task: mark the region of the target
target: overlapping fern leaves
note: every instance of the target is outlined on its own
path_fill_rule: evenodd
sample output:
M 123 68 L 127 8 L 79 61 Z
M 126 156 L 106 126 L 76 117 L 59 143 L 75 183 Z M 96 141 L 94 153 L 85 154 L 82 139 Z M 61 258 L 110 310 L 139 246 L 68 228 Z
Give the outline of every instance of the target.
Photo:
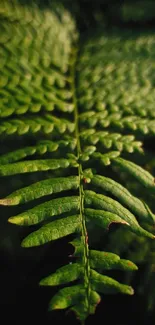
M 19 174 L 49 171 L 48 178 L 19 189 L 0 200 L 1 205 L 13 205 L 24 204 L 24 212 L 9 218 L 9 222 L 22 226 L 37 225 L 37 229 L 22 241 L 22 247 L 38 246 L 74 233 L 76 238 L 71 242 L 75 249 L 75 262 L 62 267 L 53 274 L 42 280 L 40 284 L 50 286 L 70 283 L 64 288 L 59 290 L 49 303 L 49 309 L 64 309 L 70 307 L 82 321 L 90 314 L 95 312 L 96 305 L 100 302 L 99 293 L 118 293 L 133 294 L 133 288 L 121 283 L 103 274 L 106 269 L 137 270 L 136 265 L 129 261 L 121 259 L 115 254 L 89 248 L 89 226 L 97 225 L 103 229 L 103 233 L 108 230 L 111 223 L 119 223 L 138 235 L 154 238 L 154 235 L 141 227 L 139 221 L 154 224 L 155 216 L 146 204 L 115 180 L 115 174 L 123 170 L 133 177 L 151 192 L 155 192 L 154 177 L 132 161 L 132 153 L 143 155 L 141 140 L 145 134 L 155 134 L 154 86 L 153 71 L 154 67 L 153 58 L 155 46 L 153 36 L 146 34 L 133 36 L 128 32 L 113 31 L 107 34 L 100 30 L 93 36 L 87 36 L 87 40 L 83 40 L 79 52 L 78 35 L 73 20 L 65 9 L 56 5 L 40 10 L 34 3 L 31 7 L 14 2 L 2 1 L 0 5 L 1 28 L 0 43 L 0 68 L 1 72 L 0 89 L 1 100 L 0 105 L 0 132 L 7 143 L 14 136 L 24 139 L 28 136 L 33 139 L 33 145 L 19 147 L 15 144 L 16 149 L 0 156 L 0 176 L 10 176 Z M 25 203 L 45 197 L 44 202 L 28 209 Z

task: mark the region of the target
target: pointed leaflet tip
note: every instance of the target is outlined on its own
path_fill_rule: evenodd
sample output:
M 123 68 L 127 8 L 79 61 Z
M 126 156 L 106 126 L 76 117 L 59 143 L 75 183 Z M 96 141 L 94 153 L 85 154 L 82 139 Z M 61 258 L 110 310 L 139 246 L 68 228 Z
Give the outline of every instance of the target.
M 13 224 L 20 225 L 22 226 L 24 221 L 24 225 L 26 225 L 26 223 L 24 219 L 24 218 L 16 216 L 15 217 L 11 217 L 8 219 L 8 223 L 9 222 Z
M 5 205 L 3 206 L 11 205 L 11 200 L 7 199 L 0 199 L 0 205 Z
M 128 271 L 137 271 L 138 269 L 137 265 L 136 265 L 132 262 L 130 260 L 120 259 L 118 262 L 117 268 L 121 270 Z
M 145 237 L 147 237 L 151 239 L 155 239 L 155 235 L 154 235 L 141 227 L 139 227 L 139 235 L 141 235 Z

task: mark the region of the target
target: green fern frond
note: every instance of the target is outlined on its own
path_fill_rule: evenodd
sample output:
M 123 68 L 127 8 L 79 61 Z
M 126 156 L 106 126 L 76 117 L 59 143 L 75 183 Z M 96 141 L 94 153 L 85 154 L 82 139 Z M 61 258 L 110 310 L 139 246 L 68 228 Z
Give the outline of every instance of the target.
M 154 132 L 154 120 L 151 119 L 155 117 L 154 106 L 154 63 L 153 59 L 154 51 L 154 39 L 153 32 L 146 31 L 141 34 L 134 30 L 134 39 L 132 30 L 125 30 L 120 32 L 113 30 L 108 33 L 103 33 L 99 31 L 96 35 L 86 42 L 84 49 L 82 49 L 78 66 L 79 76 L 79 83 L 78 92 L 80 97 L 79 102 L 80 106 L 92 112 L 89 118 L 89 111 L 85 123 L 91 123 L 91 117 L 96 111 L 100 111 L 96 116 L 93 126 L 99 123 L 105 127 L 111 125 L 118 128 L 123 128 L 140 131 L 145 133 Z M 145 126 L 146 130 L 142 131 Z M 146 116 L 146 120 L 142 119 Z
M 155 120 L 151 120 L 142 118 L 138 116 L 133 115 L 125 117 L 124 117 L 122 113 L 106 114 L 108 112 L 105 110 L 101 112 L 95 114 L 95 112 L 89 111 L 88 113 L 82 114 L 81 118 L 82 124 L 83 122 L 86 126 L 95 127 L 93 126 L 98 126 L 102 129 L 103 128 L 104 129 L 108 127 L 110 127 L 118 129 L 127 129 L 132 130 L 132 132 L 138 131 L 142 133 L 143 134 L 155 134 Z
M 110 252 L 99 251 L 89 248 L 90 238 L 89 225 L 98 225 L 104 232 L 110 229 L 111 223 L 118 223 L 123 229 L 127 228 L 137 235 L 155 239 L 154 235 L 140 225 L 141 221 L 154 224 L 155 216 L 147 204 L 134 195 L 115 178 L 119 178 L 118 170 L 123 171 L 132 176 L 153 194 L 155 189 L 154 178 L 151 174 L 133 162 L 131 152 L 140 157 L 145 154 L 141 147 L 143 143 L 138 139 L 146 134 L 155 134 L 154 86 L 152 74 L 155 47 L 153 35 L 139 35 L 135 33 L 133 38 L 130 32 L 114 31 L 107 33 L 99 29 L 94 36 L 89 36 L 78 45 L 78 35 L 74 20 L 64 8 L 55 5 L 40 9 L 37 5 L 28 6 L 15 1 L 10 2 L 6 0 L 0 3 L 0 26 L 3 31 L 0 36 L 0 69 L 2 73 L 0 94 L 2 98 L 0 109 L 0 132 L 9 144 L 10 139 L 9 135 L 24 139 L 37 133 L 37 137 L 33 138 L 34 144 L 20 148 L 17 143 L 14 150 L 3 153 L 0 159 L 0 176 L 8 176 L 34 173 L 49 171 L 48 178 L 18 189 L 0 200 L 1 205 L 8 206 L 24 204 L 23 211 L 9 218 L 9 222 L 20 226 L 39 225 L 22 242 L 23 247 L 39 246 L 71 234 L 76 237 L 73 241 L 75 262 L 59 269 L 53 274 L 41 280 L 40 284 L 51 286 L 69 283 L 69 287 L 61 288 L 49 303 L 49 309 L 64 309 L 70 307 L 83 322 L 89 314 L 93 314 L 100 299 L 99 293 L 120 293 L 132 295 L 134 290 L 129 286 L 104 275 L 104 270 L 116 269 L 132 271 L 137 269 L 135 264 Z M 29 209 L 25 204 L 33 200 L 34 207 Z M 39 198 L 44 199 L 43 203 L 37 203 Z M 110 172 L 110 178 L 106 173 L 107 168 Z
M 81 133 L 81 138 L 85 140 L 86 143 L 94 145 L 98 143 L 106 149 L 112 149 L 122 151 L 126 151 L 131 153 L 135 151 L 141 152 L 143 151 L 141 147 L 142 145 L 143 144 L 139 141 L 134 141 L 135 137 L 132 135 L 122 135 L 119 133 L 109 133 L 105 131 L 98 131 L 98 132 L 94 129 L 89 129 L 87 133 L 87 130 Z
M 76 141 L 68 136 L 66 136 L 66 140 L 62 140 L 54 142 L 55 141 L 48 140 L 44 140 L 40 141 L 34 146 L 25 147 L 12 152 L 6 153 L 8 154 L 1 155 L 0 160 L 0 165 L 4 165 L 9 163 L 13 163 L 14 162 L 19 161 L 27 157 L 35 155 L 35 154 L 40 155 L 45 155 L 45 154 L 54 152 L 58 150 L 63 150 L 69 148 L 73 150 L 76 146 Z
M 72 161 L 68 159 L 46 159 L 42 160 L 33 160 L 27 161 L 29 160 L 22 162 L 18 162 L 13 164 L 9 164 L 3 165 L 0 167 L 0 175 L 2 176 L 6 176 L 20 174 L 33 172 L 49 170 L 55 170 L 59 168 L 66 168 L 70 166 L 74 166 L 74 162 L 76 166 L 76 162 Z
M 34 133 L 41 132 L 45 134 L 52 133 L 53 131 L 55 135 L 60 133 L 61 134 L 66 131 L 66 128 L 71 134 L 74 130 L 74 126 L 73 123 L 64 119 L 59 120 L 58 118 L 49 116 L 50 115 L 45 114 L 43 117 L 29 116 L 27 118 L 15 119 L 11 119 L 7 121 L 2 121 L 0 124 L 0 134 L 7 135 L 16 134 L 20 135 L 30 133 Z
M 57 110 L 70 112 L 75 108 L 70 102 L 71 94 L 66 86 L 69 82 L 64 74 L 68 69 L 70 52 L 73 41 L 77 35 L 74 22 L 70 17 L 67 11 L 59 12 L 60 18 L 54 11 L 49 9 L 40 10 L 35 4 L 30 6 L 19 5 L 18 1 L 10 3 L 6 1 L 0 3 L 1 31 L 0 39 L 1 49 L 1 62 L 0 66 L 1 72 L 0 93 L 2 97 L 0 107 L 0 116 L 5 117 L 16 114 L 17 115 L 24 114 L 28 112 L 35 113 L 41 111 L 50 111 Z

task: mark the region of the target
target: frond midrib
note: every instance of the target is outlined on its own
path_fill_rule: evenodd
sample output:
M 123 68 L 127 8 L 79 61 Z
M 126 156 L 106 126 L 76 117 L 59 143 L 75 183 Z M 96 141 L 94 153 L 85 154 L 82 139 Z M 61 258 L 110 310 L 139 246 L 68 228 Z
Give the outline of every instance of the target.
M 81 240 L 83 241 L 84 249 L 84 254 L 83 258 L 84 266 L 84 285 L 86 289 L 86 298 L 85 302 L 88 309 L 88 315 L 89 313 L 89 307 L 90 287 L 90 283 L 89 279 L 90 275 L 89 256 L 88 235 L 86 226 L 86 222 L 84 212 L 84 201 L 83 174 L 83 170 L 82 165 L 80 161 L 81 155 L 82 157 L 82 152 L 80 138 L 79 118 L 78 103 L 77 96 L 76 75 L 76 66 L 78 59 L 78 49 L 76 48 L 77 49 L 73 49 L 72 57 L 71 74 L 71 87 L 73 96 L 74 114 L 75 131 L 75 135 L 77 142 L 77 157 L 79 164 L 78 169 L 79 183 L 79 187 L 80 209 L 81 231 Z

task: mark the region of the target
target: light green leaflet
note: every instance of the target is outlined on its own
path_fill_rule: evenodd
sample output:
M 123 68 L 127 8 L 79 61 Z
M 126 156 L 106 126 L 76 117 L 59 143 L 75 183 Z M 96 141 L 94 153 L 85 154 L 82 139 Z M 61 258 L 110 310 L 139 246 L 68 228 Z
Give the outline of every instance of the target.
M 94 129 L 90 129 L 87 131 L 82 132 L 81 136 L 85 141 L 87 143 L 95 145 L 98 143 L 100 144 L 107 149 L 111 149 L 112 148 L 116 150 L 122 151 L 126 151 L 131 153 L 134 151 L 142 152 L 141 145 L 143 144 L 139 141 L 135 141 L 135 137 L 132 135 L 122 136 L 120 133 L 111 133 L 104 131 L 100 131 L 98 132 Z
M 49 305 L 49 308 L 50 310 L 55 309 L 64 309 L 70 306 L 72 306 L 79 302 L 82 299 L 84 299 L 85 293 L 85 291 L 81 284 L 76 286 L 74 286 L 61 289 L 53 298 Z
M 90 250 L 90 256 L 89 254 L 90 262 L 90 266 L 93 268 L 103 270 L 118 269 L 128 270 L 136 270 L 138 269 L 136 265 L 130 261 L 122 259 L 117 255 L 109 252 L 98 251 L 94 250 Z
M 60 168 L 65 168 L 69 167 L 70 163 L 70 161 L 66 159 L 58 159 L 60 160 L 52 159 L 48 159 L 44 160 L 36 160 L 13 163 L 14 164 L 8 164 L 0 166 L 0 176 L 5 176 L 19 174 L 27 173 L 32 172 L 42 171 L 53 170 Z
M 5 198 L 0 200 L 0 204 L 5 205 L 15 205 L 22 204 L 41 197 L 55 193 L 58 193 L 62 191 L 73 189 L 77 189 L 79 185 L 79 178 L 76 176 L 71 176 L 67 178 L 64 177 L 47 179 L 33 184 L 27 187 L 18 190 L 14 192 Z
M 63 284 L 73 281 L 79 278 L 79 277 L 83 275 L 83 270 L 84 272 L 82 265 L 81 265 L 77 263 L 73 263 L 62 267 L 59 269 L 53 274 L 41 280 L 40 285 L 49 285 L 51 286 Z
M 75 141 L 70 138 L 71 139 L 58 141 L 57 142 L 49 141 L 41 141 L 35 146 L 31 146 L 16 150 L 17 151 L 10 152 L 6 154 L 0 156 L 0 165 L 4 165 L 6 164 L 13 163 L 22 159 L 26 157 L 31 156 L 36 154 L 43 155 L 47 153 L 47 152 L 50 153 L 58 150 L 59 147 L 64 147 L 71 146 L 73 149 L 75 146 Z
M 27 247 L 38 246 L 42 245 L 53 240 L 55 240 L 63 237 L 76 232 L 79 232 L 81 226 L 80 221 L 80 219 L 78 215 L 74 215 L 51 222 L 44 226 L 43 226 L 38 230 L 29 235 L 23 240 L 22 245 L 23 247 Z
M 131 295 L 134 293 L 133 289 L 129 286 L 122 284 L 111 278 L 107 276 L 102 275 L 97 272 L 93 270 L 91 270 L 91 272 L 90 279 L 93 290 L 103 293 L 109 294 L 114 293 L 119 293 L 119 292 Z
M 95 159 L 99 159 L 100 160 L 102 164 L 106 166 L 111 164 L 112 159 L 113 159 L 119 156 L 120 154 L 120 152 L 118 151 L 111 151 L 109 152 L 104 154 L 98 153 L 100 152 L 95 152 L 93 155 L 93 156 Z
M 47 202 L 41 204 L 31 209 L 16 216 L 11 217 L 9 218 L 9 222 L 14 223 L 19 225 L 23 225 L 27 226 L 37 224 L 48 219 L 53 216 L 59 215 L 63 213 L 68 212 L 75 210 L 76 212 L 79 210 L 80 206 L 80 201 L 78 196 L 73 196 L 69 197 L 64 197 L 51 200 Z

